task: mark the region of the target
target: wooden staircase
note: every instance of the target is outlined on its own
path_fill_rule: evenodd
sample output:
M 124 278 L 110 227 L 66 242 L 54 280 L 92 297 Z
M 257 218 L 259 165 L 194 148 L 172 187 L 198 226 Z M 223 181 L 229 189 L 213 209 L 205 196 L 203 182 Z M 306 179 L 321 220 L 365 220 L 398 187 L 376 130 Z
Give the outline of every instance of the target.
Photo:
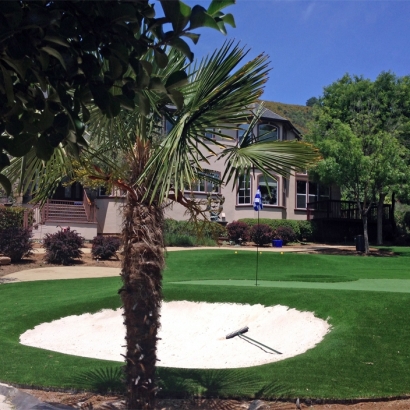
M 41 210 L 41 223 L 50 222 L 54 222 L 56 223 L 70 225 L 70 223 L 81 223 L 96 222 L 95 217 L 94 206 L 89 202 L 87 197 L 85 197 L 86 203 L 83 201 L 57 200 L 54 199 L 48 200 Z

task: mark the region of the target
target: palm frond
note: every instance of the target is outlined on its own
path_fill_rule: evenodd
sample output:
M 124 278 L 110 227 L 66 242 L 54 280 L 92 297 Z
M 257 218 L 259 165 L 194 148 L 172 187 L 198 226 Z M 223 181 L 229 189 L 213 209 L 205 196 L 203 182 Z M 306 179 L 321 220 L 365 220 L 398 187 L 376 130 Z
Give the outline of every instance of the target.
M 245 147 L 230 147 L 223 151 L 220 157 L 225 158 L 225 171 L 222 177 L 225 183 L 234 182 L 242 175 L 249 176 L 251 171 L 256 169 L 268 176 L 272 173 L 276 173 L 285 177 L 289 177 L 292 172 L 305 170 L 319 159 L 319 153 L 310 144 L 297 141 L 277 141 L 273 142 L 264 142 L 251 144 Z
M 230 139 L 228 131 L 238 128 L 238 124 L 246 121 L 249 114 L 248 106 L 261 95 L 263 85 L 266 81 L 268 69 L 266 56 L 261 55 L 242 66 L 238 67 L 246 54 L 244 50 L 230 42 L 225 44 L 222 48 L 203 60 L 192 76 L 192 82 L 182 89 L 185 97 L 185 106 L 174 114 L 174 127 L 151 157 L 137 184 L 145 183 L 152 198 L 157 197 L 164 198 L 171 189 L 176 191 L 183 190 L 185 184 L 197 178 L 196 169 L 200 170 L 209 163 L 208 156 L 218 156 L 212 146 L 225 147 L 219 143 L 206 144 L 204 136 L 209 128 L 220 128 L 225 131 L 218 132 Z
M 74 156 L 70 149 L 69 144 L 65 147 L 60 146 L 55 149 L 53 154 L 49 161 L 43 161 L 38 158 L 34 150 L 29 151 L 24 157 L 18 158 L 13 158 L 10 165 L 7 169 L 5 173 L 12 183 L 17 184 L 17 192 L 24 193 L 30 190 L 34 197 L 33 202 L 40 203 L 44 203 L 54 192 L 60 182 L 66 177 L 72 175 L 72 165 Z

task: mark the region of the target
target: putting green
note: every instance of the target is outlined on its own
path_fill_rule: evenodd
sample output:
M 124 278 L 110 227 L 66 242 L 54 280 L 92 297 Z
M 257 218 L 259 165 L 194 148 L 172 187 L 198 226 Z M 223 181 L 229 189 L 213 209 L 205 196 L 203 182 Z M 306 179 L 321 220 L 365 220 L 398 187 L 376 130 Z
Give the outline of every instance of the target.
M 316 282 L 286 281 L 258 281 L 258 287 L 289 288 L 319 289 L 334 290 L 347 290 L 362 291 L 385 292 L 406 293 L 410 293 L 410 280 L 404 279 L 360 279 L 356 281 L 330 283 Z M 191 281 L 169 282 L 173 284 L 194 285 L 238 286 L 244 286 L 255 287 L 255 280 L 201 280 L 199 281 Z

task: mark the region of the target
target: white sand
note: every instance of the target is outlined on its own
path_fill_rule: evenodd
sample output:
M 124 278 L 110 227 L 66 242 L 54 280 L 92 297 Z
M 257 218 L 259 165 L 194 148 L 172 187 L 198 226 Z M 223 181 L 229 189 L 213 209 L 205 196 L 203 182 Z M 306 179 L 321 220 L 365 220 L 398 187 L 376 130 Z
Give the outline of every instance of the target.
M 315 317 L 312 312 L 302 312 L 280 305 L 269 307 L 254 305 L 197 303 L 184 301 L 176 301 L 163 304 L 161 318 L 162 327 L 159 333 L 158 352 L 159 366 L 186 368 L 233 368 L 253 366 L 281 360 L 301 354 L 317 345 L 330 330 L 328 322 Z M 120 353 L 124 353 L 125 333 L 121 311 L 104 310 L 97 313 L 65 317 L 50 323 L 43 323 L 20 335 L 20 342 L 26 345 L 79 356 L 119 361 L 124 361 Z M 237 337 L 226 339 L 225 335 L 246 326 L 250 329 L 245 335 L 262 343 L 281 353 L 277 354 L 267 349 L 263 350 Z

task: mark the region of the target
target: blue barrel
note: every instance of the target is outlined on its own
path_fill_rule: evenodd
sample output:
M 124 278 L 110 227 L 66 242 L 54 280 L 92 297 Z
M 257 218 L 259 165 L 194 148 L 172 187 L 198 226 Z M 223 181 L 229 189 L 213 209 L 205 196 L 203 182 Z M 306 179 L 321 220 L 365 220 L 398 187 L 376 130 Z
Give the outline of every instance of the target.
M 281 240 L 273 240 L 272 242 L 272 246 L 275 247 L 281 248 L 283 244 L 283 241 Z

